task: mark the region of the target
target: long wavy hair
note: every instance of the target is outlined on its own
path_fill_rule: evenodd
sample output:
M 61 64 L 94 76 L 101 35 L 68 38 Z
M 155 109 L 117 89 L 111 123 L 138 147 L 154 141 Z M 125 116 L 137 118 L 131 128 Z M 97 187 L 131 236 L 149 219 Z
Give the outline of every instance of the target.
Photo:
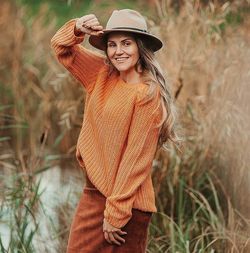
M 174 102 L 173 96 L 171 94 L 169 85 L 157 60 L 153 51 L 148 43 L 141 36 L 137 36 L 133 33 L 131 33 L 135 40 L 137 44 L 140 56 L 137 63 L 135 67 L 137 72 L 142 72 L 142 79 L 145 84 L 149 85 L 148 100 L 152 99 L 156 91 L 157 86 L 161 87 L 160 88 L 161 98 L 161 103 L 163 110 L 163 115 L 162 119 L 160 123 L 161 127 L 158 142 L 158 148 L 162 147 L 162 148 L 166 150 L 170 150 L 169 144 L 171 143 L 181 152 L 182 152 L 180 148 L 182 140 L 177 133 L 178 121 L 178 117 L 177 108 Z M 107 53 L 107 48 L 106 48 L 105 52 L 107 57 L 106 62 L 110 67 L 109 75 L 116 70 L 115 68 L 109 60 Z M 104 42 L 107 47 L 107 45 L 108 36 L 105 36 Z

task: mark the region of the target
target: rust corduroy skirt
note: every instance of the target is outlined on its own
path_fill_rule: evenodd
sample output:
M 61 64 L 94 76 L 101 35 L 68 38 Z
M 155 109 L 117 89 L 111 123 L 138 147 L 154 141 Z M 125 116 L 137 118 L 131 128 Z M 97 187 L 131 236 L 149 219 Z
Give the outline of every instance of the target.
M 132 209 L 132 216 L 128 223 L 121 229 L 127 232 L 127 234 L 121 236 L 125 239 L 125 243 L 121 243 L 121 246 L 110 244 L 105 240 L 103 230 L 103 222 L 106 197 L 100 193 L 86 176 L 86 183 L 81 197 L 75 212 L 71 226 L 67 248 L 67 253 L 145 253 L 147 244 L 148 232 L 148 227 L 152 216 L 152 212 L 146 212 L 135 209 Z

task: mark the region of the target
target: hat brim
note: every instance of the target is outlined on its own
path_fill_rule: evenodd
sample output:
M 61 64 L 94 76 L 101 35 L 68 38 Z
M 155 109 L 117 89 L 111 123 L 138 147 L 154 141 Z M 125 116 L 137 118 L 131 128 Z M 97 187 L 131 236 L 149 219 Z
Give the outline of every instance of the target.
M 111 33 L 112 32 L 129 32 L 137 34 L 141 37 L 143 37 L 147 43 L 148 47 L 150 47 L 154 52 L 157 51 L 162 48 L 163 44 L 161 40 L 155 36 L 151 34 L 141 31 L 137 31 L 129 29 L 110 29 L 108 30 L 103 30 L 103 34 L 96 36 L 98 35 L 90 35 L 89 38 L 89 43 L 94 47 L 100 50 L 103 50 L 103 52 L 106 48 L 105 44 L 104 39 L 106 35 Z

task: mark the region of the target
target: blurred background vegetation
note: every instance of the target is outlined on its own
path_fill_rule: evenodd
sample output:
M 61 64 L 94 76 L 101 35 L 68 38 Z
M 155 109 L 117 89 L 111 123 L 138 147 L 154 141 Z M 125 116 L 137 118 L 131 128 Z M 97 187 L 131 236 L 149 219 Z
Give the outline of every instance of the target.
M 159 150 L 153 164 L 152 173 L 156 195 L 158 212 L 153 215 L 147 252 L 154 253 L 169 252 L 173 253 L 182 252 L 202 253 L 209 252 L 250 252 L 250 203 L 249 199 L 250 189 L 249 153 L 250 149 L 250 110 L 249 106 L 250 92 L 249 86 L 250 76 L 250 3 L 246 0 L 225 1 L 193 0 L 136 0 L 132 1 L 66 0 L 41 1 L 23 0 L 9 1 L 3 0 L 0 7 L 0 29 L 1 33 L 0 58 L 0 244 L 1 252 L 65 252 L 70 224 L 84 184 L 83 175 L 75 159 L 75 146 L 82 122 L 85 94 L 78 82 L 57 62 L 50 47 L 50 40 L 60 26 L 70 19 L 94 12 L 104 26 L 113 9 L 128 8 L 136 9 L 146 16 L 151 31 L 163 39 L 166 45 L 157 55 L 169 81 L 179 112 L 180 123 L 185 131 L 185 147 L 182 155 L 172 148 L 170 152 Z M 85 47 L 89 47 L 88 43 L 84 42 Z

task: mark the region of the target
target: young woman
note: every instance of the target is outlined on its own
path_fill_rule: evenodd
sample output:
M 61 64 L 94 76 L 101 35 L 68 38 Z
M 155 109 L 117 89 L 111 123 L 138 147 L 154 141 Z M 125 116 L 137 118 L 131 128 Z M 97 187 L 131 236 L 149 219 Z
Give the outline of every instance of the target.
M 157 211 L 155 204 L 155 198 L 151 175 L 151 169 L 156 150 L 171 140 L 174 144 L 178 144 L 178 138 L 175 132 L 175 112 L 172 98 L 160 68 L 153 53 L 162 47 L 161 40 L 148 32 L 145 20 L 141 14 L 136 11 L 128 9 L 114 11 L 109 19 L 105 30 L 100 24 L 96 16 L 92 14 L 70 20 L 58 30 L 51 40 L 51 44 L 60 63 L 78 79 L 85 89 L 86 97 L 84 115 L 82 128 L 77 142 L 76 155 L 80 165 L 86 173 L 86 182 L 82 196 L 77 207 L 71 227 L 67 250 L 68 253 L 119 253 L 123 252 L 138 253 L 145 252 L 147 243 L 148 227 L 153 212 Z M 105 52 L 105 56 L 93 52 L 80 45 L 86 34 L 90 35 L 89 41 L 92 46 Z

